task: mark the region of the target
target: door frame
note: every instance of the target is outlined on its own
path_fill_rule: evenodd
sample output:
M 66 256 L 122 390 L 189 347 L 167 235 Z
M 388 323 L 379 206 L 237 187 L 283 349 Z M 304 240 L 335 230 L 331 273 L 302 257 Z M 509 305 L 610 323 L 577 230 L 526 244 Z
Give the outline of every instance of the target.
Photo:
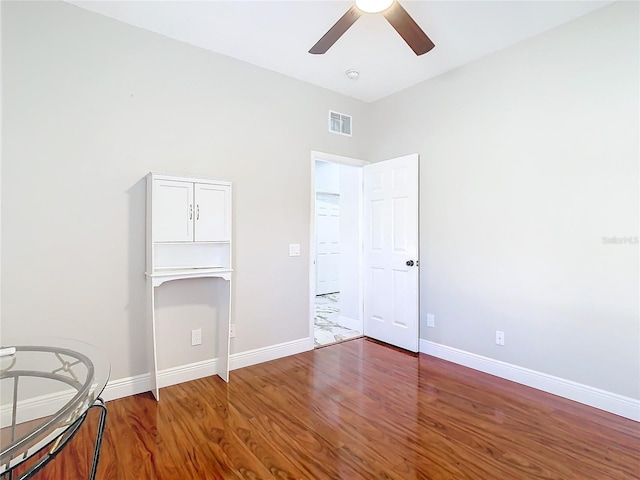
M 316 257 L 315 233 L 316 229 L 315 208 L 316 210 L 315 167 L 316 161 L 324 161 L 337 164 L 362 168 L 370 162 L 364 160 L 328 153 L 316 151 L 311 151 L 310 158 L 310 212 L 309 259 L 309 350 L 314 349 L 314 328 L 316 285 L 316 267 L 315 263 Z M 363 320 L 363 286 L 361 282 L 359 294 L 362 302 L 359 306 L 359 312 L 360 320 Z M 362 268 L 362 259 L 363 251 L 360 247 L 360 265 Z M 363 195 L 362 189 L 359 195 Z M 362 232 L 362 222 L 360 228 Z

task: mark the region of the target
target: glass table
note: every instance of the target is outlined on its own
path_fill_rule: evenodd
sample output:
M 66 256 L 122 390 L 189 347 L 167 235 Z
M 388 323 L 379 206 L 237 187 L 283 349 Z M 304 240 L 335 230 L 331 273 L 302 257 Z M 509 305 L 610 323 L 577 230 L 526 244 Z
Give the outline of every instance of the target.
M 57 455 L 78 430 L 84 421 L 90 409 L 96 408 L 100 410 L 90 478 L 95 478 L 106 417 L 106 408 L 100 396 L 109 377 L 110 365 L 106 356 L 95 347 L 84 343 L 67 339 L 50 338 L 46 339 L 31 339 L 3 347 L 0 352 L 0 479 L 27 479 Z

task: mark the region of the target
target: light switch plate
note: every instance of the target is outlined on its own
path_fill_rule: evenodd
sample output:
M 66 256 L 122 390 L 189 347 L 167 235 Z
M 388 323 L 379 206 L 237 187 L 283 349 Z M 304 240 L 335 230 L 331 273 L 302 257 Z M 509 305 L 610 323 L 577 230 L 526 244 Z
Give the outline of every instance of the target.
M 300 256 L 300 244 L 290 244 L 289 247 L 289 256 Z
M 435 325 L 435 318 L 433 314 L 427 314 L 426 318 L 427 320 L 427 327 L 434 327 Z

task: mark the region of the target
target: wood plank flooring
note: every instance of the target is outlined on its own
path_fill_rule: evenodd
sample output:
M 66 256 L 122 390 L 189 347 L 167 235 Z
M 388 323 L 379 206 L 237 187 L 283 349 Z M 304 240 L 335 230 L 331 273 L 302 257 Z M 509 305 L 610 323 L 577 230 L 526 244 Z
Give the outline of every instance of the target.
M 232 372 L 229 385 L 214 376 L 161 390 L 162 402 L 156 403 L 149 393 L 109 402 L 106 432 L 98 474 L 99 480 L 112 479 L 404 479 L 564 479 L 640 479 L 640 424 L 632 421 L 421 354 L 416 356 L 364 339 L 359 339 Z M 35 478 L 39 479 L 87 479 L 96 422 L 93 413 L 66 449 Z

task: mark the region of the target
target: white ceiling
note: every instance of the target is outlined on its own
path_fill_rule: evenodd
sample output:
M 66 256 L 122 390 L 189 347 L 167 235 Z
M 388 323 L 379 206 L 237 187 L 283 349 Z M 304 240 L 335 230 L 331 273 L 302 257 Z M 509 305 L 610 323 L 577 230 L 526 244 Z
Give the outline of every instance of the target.
M 133 25 L 271 70 L 368 102 L 376 100 L 553 28 L 606 5 L 612 1 L 481 1 L 401 1 L 404 7 L 434 42 L 436 46 L 430 53 L 417 57 L 381 15 L 367 14 L 362 16 L 325 55 L 312 55 L 307 52 L 323 34 L 343 15 L 354 2 L 338 0 L 274 1 L 264 0 L 202 1 L 184 0 L 162 1 L 86 1 L 70 0 L 73 4 Z M 360 71 L 359 80 L 349 80 L 344 73 L 349 69 Z

